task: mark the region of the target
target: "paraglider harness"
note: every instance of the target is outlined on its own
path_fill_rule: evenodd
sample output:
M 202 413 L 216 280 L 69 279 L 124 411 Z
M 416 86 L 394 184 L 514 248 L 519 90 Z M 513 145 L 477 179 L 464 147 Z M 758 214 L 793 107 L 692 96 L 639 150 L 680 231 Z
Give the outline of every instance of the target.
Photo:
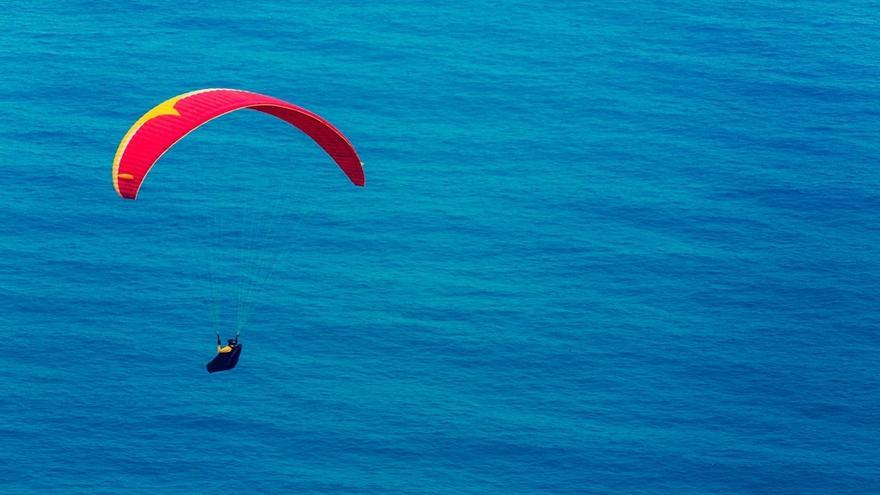
M 236 334 L 234 339 L 228 339 L 229 346 L 231 350 L 227 352 L 218 352 L 217 356 L 210 362 L 206 366 L 208 372 L 211 373 L 228 370 L 234 368 L 238 362 L 242 348 L 242 345 L 238 341 L 240 331 L 236 333 Z M 222 341 L 218 332 L 217 337 L 218 347 L 222 346 Z

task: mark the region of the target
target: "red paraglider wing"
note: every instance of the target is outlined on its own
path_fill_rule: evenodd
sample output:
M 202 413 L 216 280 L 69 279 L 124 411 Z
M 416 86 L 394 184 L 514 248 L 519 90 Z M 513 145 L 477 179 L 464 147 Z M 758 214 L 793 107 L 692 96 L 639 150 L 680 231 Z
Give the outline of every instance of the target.
M 276 98 L 251 92 L 231 89 L 206 89 L 183 94 L 165 101 L 148 112 L 133 125 L 122 139 L 115 155 L 112 172 L 113 186 L 122 198 L 135 199 L 144 180 L 151 168 L 168 149 L 185 136 L 210 120 L 234 111 L 247 108 L 273 115 L 295 126 L 313 139 L 332 158 L 355 185 L 363 186 L 365 182 L 362 164 L 352 145 L 341 132 L 321 117 L 305 109 Z

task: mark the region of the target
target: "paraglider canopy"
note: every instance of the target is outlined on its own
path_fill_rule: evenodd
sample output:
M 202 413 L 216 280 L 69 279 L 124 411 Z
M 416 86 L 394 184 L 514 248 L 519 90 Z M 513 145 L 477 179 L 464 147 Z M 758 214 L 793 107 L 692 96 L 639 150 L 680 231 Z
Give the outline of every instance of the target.
M 136 199 L 143 181 L 153 166 L 169 148 L 185 136 L 210 120 L 240 109 L 252 109 L 278 117 L 296 127 L 313 139 L 336 163 L 355 185 L 363 186 L 365 181 L 362 163 L 350 142 L 339 130 L 319 116 L 303 108 L 273 97 L 247 91 L 231 89 L 204 89 L 179 95 L 158 105 L 138 119 L 125 135 L 120 143 L 114 158 L 112 173 L 113 186 L 119 195 L 127 199 Z

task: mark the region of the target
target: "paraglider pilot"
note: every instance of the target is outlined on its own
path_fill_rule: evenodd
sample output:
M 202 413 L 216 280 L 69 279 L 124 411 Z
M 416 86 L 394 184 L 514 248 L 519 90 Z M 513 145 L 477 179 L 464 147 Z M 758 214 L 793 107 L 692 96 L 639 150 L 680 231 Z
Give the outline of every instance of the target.
M 239 334 L 236 333 L 235 338 L 227 339 L 227 345 L 223 346 L 219 333 L 217 335 L 217 354 L 212 361 L 207 364 L 207 369 L 209 373 L 228 370 L 234 368 L 237 364 L 242 350 L 242 346 L 238 338 Z
M 226 353 L 232 352 L 234 348 L 238 345 L 238 334 L 236 334 L 236 337 L 232 339 L 227 339 L 227 345 L 223 346 L 221 342 L 222 342 L 219 333 L 217 335 L 217 352 L 221 354 Z

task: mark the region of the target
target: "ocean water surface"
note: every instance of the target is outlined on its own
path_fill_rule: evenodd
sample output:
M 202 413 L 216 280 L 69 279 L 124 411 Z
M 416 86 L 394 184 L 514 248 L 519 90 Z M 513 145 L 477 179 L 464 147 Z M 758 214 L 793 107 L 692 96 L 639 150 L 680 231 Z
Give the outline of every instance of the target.
M 880 22 L 873 2 L 506 2 L 147 2 L 71 1 L 6 4 L 0 24 L 0 314 L 5 344 L 0 359 L 0 494 L 300 493 L 305 494 L 567 494 L 880 493 L 880 333 L 880 228 Z M 136 203 L 119 199 L 110 183 L 110 167 L 119 139 L 141 114 L 170 96 L 205 87 L 242 88 L 276 96 L 321 114 L 348 135 L 366 164 L 367 188 L 353 188 L 317 146 L 294 129 L 259 112 L 240 112 L 215 120 L 180 142 L 151 172 Z M 215 332 L 229 336 L 240 327 L 245 346 L 240 363 L 232 372 L 208 375 L 203 366 L 213 356 Z

